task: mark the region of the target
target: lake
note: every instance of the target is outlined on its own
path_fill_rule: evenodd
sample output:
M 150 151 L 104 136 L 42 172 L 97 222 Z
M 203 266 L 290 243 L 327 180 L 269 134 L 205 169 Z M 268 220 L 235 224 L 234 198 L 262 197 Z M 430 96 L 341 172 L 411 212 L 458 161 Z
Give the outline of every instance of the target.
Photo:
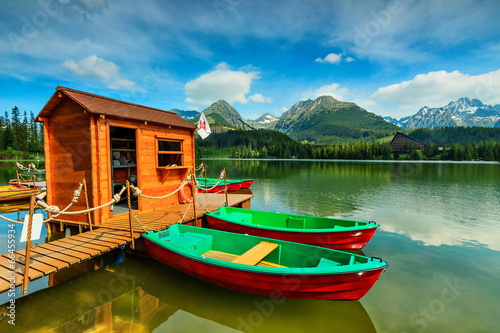
M 366 255 L 380 257 L 391 264 L 371 289 L 360 301 L 327 301 L 289 300 L 275 302 L 268 298 L 226 290 L 184 275 L 153 260 L 116 251 L 92 263 L 97 270 L 16 300 L 16 331 L 91 332 L 95 331 L 174 332 L 334 332 L 496 332 L 500 329 L 500 165 L 496 163 L 445 163 L 342 161 L 207 160 L 209 177 L 218 177 L 221 169 L 226 166 L 228 178 L 254 178 L 252 208 L 256 209 L 362 220 L 373 220 L 382 225 L 362 252 Z M 15 169 L 0 163 L 0 184 L 15 176 Z M 6 240 L 6 222 L 0 221 L 2 247 Z M 0 323 L 0 330 L 12 329 L 5 317 Z

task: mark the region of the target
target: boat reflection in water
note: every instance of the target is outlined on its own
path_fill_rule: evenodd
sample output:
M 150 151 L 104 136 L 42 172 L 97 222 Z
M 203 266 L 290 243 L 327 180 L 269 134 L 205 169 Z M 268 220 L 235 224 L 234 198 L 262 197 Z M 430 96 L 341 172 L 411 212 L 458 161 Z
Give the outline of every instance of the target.
M 197 332 L 201 331 L 218 332 L 281 332 L 285 329 L 289 332 L 313 331 L 318 332 L 346 331 L 353 332 L 372 332 L 376 331 L 367 313 L 359 301 L 322 301 L 310 300 L 274 299 L 242 293 L 221 288 L 194 278 L 149 259 L 127 256 L 127 260 L 119 266 L 112 263 L 97 271 L 74 278 L 57 286 L 17 300 L 16 314 L 18 327 L 33 332 L 102 332 L 117 331 L 150 332 L 154 330 L 178 332 Z M 4 319 L 0 324 L 0 331 L 8 327 Z M 117 256 L 116 251 L 110 260 L 116 260 Z

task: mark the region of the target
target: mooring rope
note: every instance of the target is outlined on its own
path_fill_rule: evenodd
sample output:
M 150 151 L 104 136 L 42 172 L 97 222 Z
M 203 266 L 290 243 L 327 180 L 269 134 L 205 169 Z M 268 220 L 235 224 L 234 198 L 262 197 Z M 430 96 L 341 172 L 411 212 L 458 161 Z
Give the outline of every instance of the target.
M 137 217 L 137 214 L 133 216 L 137 221 L 140 225 L 145 233 L 147 233 L 149 230 L 149 228 L 142 223 Z
M 194 203 L 194 200 L 191 200 L 191 202 L 190 200 L 187 208 L 184 214 L 181 219 L 176 223 L 179 224 L 183 222 L 186 215 L 189 210 L 189 209 L 191 205 L 193 201 Z

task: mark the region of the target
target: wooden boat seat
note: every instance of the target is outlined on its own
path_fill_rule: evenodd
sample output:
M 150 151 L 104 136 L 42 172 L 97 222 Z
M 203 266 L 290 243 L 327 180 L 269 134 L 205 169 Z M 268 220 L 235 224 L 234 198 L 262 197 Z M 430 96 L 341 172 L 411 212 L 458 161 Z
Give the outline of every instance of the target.
M 303 218 L 293 217 L 289 216 L 287 220 L 287 227 L 290 228 L 304 229 L 305 227 L 305 219 Z
M 202 256 L 206 257 L 223 261 L 231 262 L 239 256 L 232 254 L 229 253 L 212 250 L 210 250 L 203 254 Z M 281 265 L 270 262 L 264 261 L 259 261 L 256 265 L 256 266 L 269 267 L 273 267 L 286 268 L 286 266 Z
M 262 241 L 232 261 L 234 263 L 244 264 L 249 265 L 255 265 L 263 259 L 275 249 L 279 246 L 277 245 L 279 244 Z
M 321 258 L 318 263 L 317 267 L 321 268 L 322 267 L 330 267 L 341 266 L 342 264 L 338 262 L 329 259 L 323 258 Z

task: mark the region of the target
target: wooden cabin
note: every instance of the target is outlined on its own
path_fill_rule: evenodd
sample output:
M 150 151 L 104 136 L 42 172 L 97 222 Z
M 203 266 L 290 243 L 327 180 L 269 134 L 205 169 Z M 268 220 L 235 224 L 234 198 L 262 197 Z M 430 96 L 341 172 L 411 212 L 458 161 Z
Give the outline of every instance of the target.
M 50 205 L 55 205 L 62 209 L 70 203 L 79 184 L 85 178 L 87 183 L 89 203 L 89 207 L 96 207 L 109 202 L 128 180 L 141 189 L 143 194 L 154 196 L 161 196 L 173 192 L 195 167 L 194 138 L 195 126 L 171 112 L 157 109 L 58 86 L 56 91 L 38 115 L 36 121 L 43 122 L 46 176 L 48 193 L 46 202 Z M 132 197 L 133 210 L 152 211 L 159 207 L 179 205 L 177 194 L 160 200 L 150 200 Z M 112 211 L 109 206 L 92 213 L 93 223 L 100 224 L 121 213 L 128 212 L 126 196 L 125 192 L 120 203 L 115 205 Z M 59 215 L 63 220 L 87 222 L 87 215 Z M 71 211 L 85 209 L 85 198 L 83 192 L 78 202 L 71 207 Z
M 403 152 L 407 152 L 405 145 L 408 143 L 415 145 L 415 150 L 420 150 L 424 148 L 424 144 L 420 141 L 413 138 L 403 133 L 399 132 L 397 132 L 394 138 L 391 140 L 390 145 L 391 146 L 393 151 Z

